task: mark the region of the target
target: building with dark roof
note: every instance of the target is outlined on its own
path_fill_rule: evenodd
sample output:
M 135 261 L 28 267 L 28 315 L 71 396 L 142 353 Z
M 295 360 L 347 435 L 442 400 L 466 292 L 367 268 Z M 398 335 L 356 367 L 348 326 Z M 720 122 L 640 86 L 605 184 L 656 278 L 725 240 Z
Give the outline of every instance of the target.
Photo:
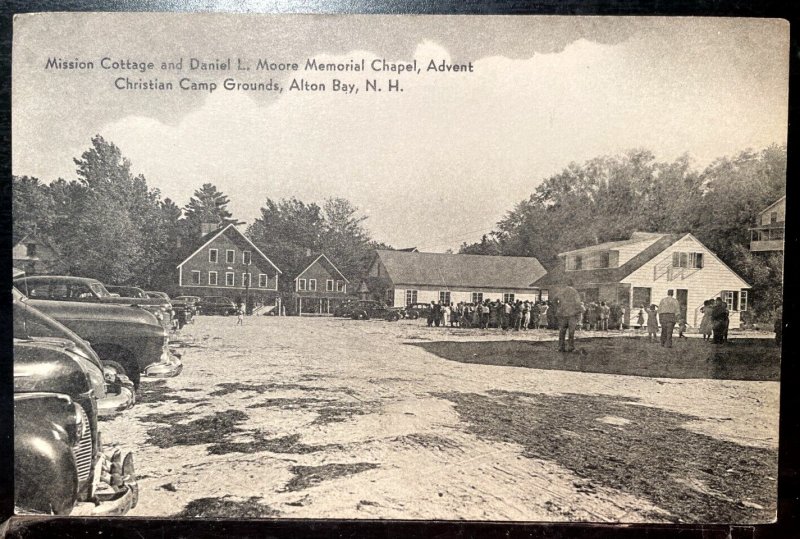
M 294 280 L 294 290 L 291 297 L 293 304 L 293 312 L 299 315 L 306 314 L 330 314 L 344 301 L 349 298 L 348 293 L 349 281 L 325 254 L 320 254 L 316 256 L 309 256 L 306 261 L 305 267 Z
M 545 275 L 546 271 L 536 258 L 433 253 L 410 251 L 377 250 L 375 257 L 359 290 L 362 294 L 386 301 L 391 307 L 436 301 L 444 303 L 457 303 L 461 302 L 476 303 L 486 299 L 525 300 L 536 300 L 547 297 L 547 290 L 531 284 Z
M 282 271 L 232 223 L 212 230 L 204 229 L 205 234 L 198 239 L 196 249 L 177 266 L 179 295 L 206 296 L 225 296 L 237 302 L 246 302 L 248 297 L 256 304 L 267 305 L 279 305 L 278 278 Z
M 691 234 L 635 233 L 627 240 L 603 243 L 559 254 L 559 265 L 545 276 L 530 284 L 543 288 L 553 288 L 567 284 L 577 288 L 585 302 L 600 301 L 620 305 L 625 308 L 625 323 L 629 325 L 632 312 L 637 313 L 641 307 L 656 304 L 672 290 L 681 306 L 687 322 L 692 327 L 698 327 L 702 318 L 701 309 L 705 300 L 721 296 L 729 305 L 731 328 L 740 325 L 740 314 L 748 308 L 750 286 L 711 251 Z

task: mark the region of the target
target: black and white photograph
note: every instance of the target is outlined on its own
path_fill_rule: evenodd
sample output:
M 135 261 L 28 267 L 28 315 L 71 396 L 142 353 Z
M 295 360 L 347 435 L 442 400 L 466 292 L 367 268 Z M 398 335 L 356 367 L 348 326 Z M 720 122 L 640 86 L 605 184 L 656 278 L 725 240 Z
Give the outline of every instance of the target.
M 54 12 L 14 16 L 11 97 L 13 313 L 14 507 L 17 515 L 254 519 L 317 519 L 638 524 L 772 524 L 777 516 L 789 80 L 789 22 L 771 18 Z

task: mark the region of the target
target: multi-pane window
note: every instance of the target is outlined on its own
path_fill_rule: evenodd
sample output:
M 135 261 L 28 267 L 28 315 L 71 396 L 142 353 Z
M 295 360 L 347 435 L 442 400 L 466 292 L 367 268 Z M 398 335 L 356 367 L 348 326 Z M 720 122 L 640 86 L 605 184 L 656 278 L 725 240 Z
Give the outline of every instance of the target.
M 228 286 L 234 286 L 235 284 L 235 274 L 232 272 L 226 272 L 225 277 L 225 285 Z
M 334 291 L 334 280 L 330 279 L 329 279 L 327 280 L 326 281 L 326 291 L 330 292 Z
M 26 245 L 26 255 L 30 257 L 35 257 L 37 254 L 37 245 L 34 243 L 30 243 Z
M 248 265 L 251 263 L 251 252 L 249 251 L 243 251 L 242 254 L 242 260 L 243 264 Z
M 317 282 L 316 279 L 309 279 L 308 284 L 308 290 L 311 291 L 316 291 L 317 288 L 316 287 Z
M 748 307 L 748 290 L 744 289 L 743 288 L 740 292 L 740 303 L 739 310 L 742 311 L 747 311 Z
M 609 251 L 600 252 L 598 266 L 600 268 L 608 268 L 610 264 L 610 253 Z
M 449 304 L 451 296 L 450 295 L 450 291 L 440 291 L 439 294 L 439 301 L 441 305 Z
M 513 303 L 515 300 L 515 294 L 511 293 L 504 293 L 503 296 L 503 302 L 506 303 Z
M 209 257 L 208 259 L 209 263 L 217 263 L 218 261 L 218 250 L 216 249 L 209 249 Z
M 703 253 L 695 252 L 673 252 L 672 265 L 675 268 L 685 268 L 698 269 L 703 268 Z
M 242 273 L 242 286 L 249 287 L 251 283 L 250 282 L 250 273 Z
M 394 293 L 393 289 L 387 289 L 385 294 L 386 296 L 386 305 L 390 307 L 394 306 Z
M 417 303 L 417 299 L 418 291 L 416 290 L 406 290 L 405 295 L 405 301 L 406 305 L 410 305 L 416 303 Z
M 547 301 L 549 298 L 549 290 L 545 289 L 542 289 L 540 292 L 540 300 L 543 301 Z
M 729 311 L 737 311 L 739 307 L 739 291 L 724 291 L 722 296 L 727 305 Z
M 267 285 L 268 277 L 266 274 L 259 274 L 259 281 L 258 286 L 263 288 L 268 286 Z
M 218 272 L 214 271 L 210 271 L 208 275 L 208 284 L 213 286 L 217 286 L 218 284 Z
M 235 259 L 235 250 L 226 250 L 226 263 L 230 264 L 234 263 Z
M 298 290 L 301 291 L 305 291 L 306 289 L 306 279 L 298 279 Z
M 199 285 L 200 283 L 200 271 L 192 271 L 191 274 L 191 280 L 192 284 Z
M 345 288 L 345 284 L 344 281 L 338 280 L 336 282 L 336 288 L 337 292 L 344 292 Z
M 472 303 L 475 304 L 482 303 L 483 301 L 483 293 L 481 292 L 473 292 L 472 295 Z

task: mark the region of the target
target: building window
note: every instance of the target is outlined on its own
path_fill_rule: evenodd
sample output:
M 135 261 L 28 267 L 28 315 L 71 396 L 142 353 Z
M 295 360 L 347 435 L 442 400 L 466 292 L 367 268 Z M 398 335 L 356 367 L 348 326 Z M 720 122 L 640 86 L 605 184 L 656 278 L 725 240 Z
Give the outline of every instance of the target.
M 306 279 L 298 279 L 298 290 L 301 291 L 305 291 L 306 289 Z
M 693 252 L 673 252 L 672 265 L 675 268 L 684 268 L 699 269 L 703 268 L 704 262 L 703 257 L 703 253 Z
M 738 311 L 739 305 L 739 291 L 724 291 L 722 297 L 726 303 L 729 311 Z
M 771 212 L 770 215 L 770 224 L 778 223 L 777 222 L 778 216 L 777 212 Z
M 267 287 L 268 277 L 266 274 L 259 274 L 259 281 L 258 286 L 263 288 Z
M 581 270 L 583 266 L 583 259 L 582 255 L 573 255 L 572 257 L 568 257 L 568 261 L 567 270 Z
M 439 301 L 441 305 L 449 304 L 451 296 L 450 295 L 450 291 L 440 291 L 439 294 Z
M 336 283 L 336 288 L 337 292 L 344 292 L 345 290 L 345 284 L 343 281 L 339 280 L 337 280 Z
M 217 286 L 218 284 L 218 272 L 214 271 L 210 271 L 208 275 L 208 284 L 212 286 Z
M 513 303 L 515 300 L 515 294 L 511 293 L 504 293 L 503 296 L 503 302 L 506 303 Z
M 316 291 L 317 288 L 316 287 L 317 282 L 316 279 L 309 279 L 308 284 L 308 290 L 311 291 Z
M 242 261 L 244 265 L 248 265 L 251 264 L 251 252 L 249 251 L 243 251 L 242 254 L 243 256 Z
M 192 284 L 197 285 L 201 284 L 200 283 L 200 271 L 192 271 L 191 274 L 191 280 Z
M 226 286 L 234 286 L 235 284 L 235 274 L 232 272 L 226 272 L 225 277 L 225 282 Z
M 26 244 L 26 255 L 29 257 L 35 257 L 37 254 L 37 245 L 34 243 L 30 243 Z
M 230 264 L 234 263 L 235 259 L 235 250 L 226 250 L 226 264 Z
M 472 303 L 474 304 L 478 304 L 483 302 L 483 293 L 481 292 L 473 292 L 472 295 Z
M 249 287 L 250 287 L 251 284 L 250 279 L 250 273 L 242 273 L 242 286 Z
M 540 292 L 540 300 L 543 301 L 548 301 L 549 297 L 549 290 L 547 289 L 542 289 Z
M 599 260 L 599 268 L 608 268 L 610 265 L 610 253 L 609 251 L 605 251 L 600 253 Z
M 394 293 L 393 289 L 387 289 L 386 292 L 386 305 L 390 307 L 394 306 Z
M 748 307 L 748 290 L 744 289 L 743 288 L 740 292 L 740 301 L 739 310 L 742 311 L 747 311 Z
M 218 261 L 218 250 L 216 249 L 209 249 L 209 255 L 208 259 L 209 263 L 217 263 Z
M 327 281 L 326 279 L 326 291 L 330 292 L 334 291 L 334 282 L 332 279 L 328 279 Z
M 417 303 L 417 299 L 418 291 L 416 290 L 406 290 L 405 295 L 405 301 L 406 305 L 410 305 L 416 303 Z

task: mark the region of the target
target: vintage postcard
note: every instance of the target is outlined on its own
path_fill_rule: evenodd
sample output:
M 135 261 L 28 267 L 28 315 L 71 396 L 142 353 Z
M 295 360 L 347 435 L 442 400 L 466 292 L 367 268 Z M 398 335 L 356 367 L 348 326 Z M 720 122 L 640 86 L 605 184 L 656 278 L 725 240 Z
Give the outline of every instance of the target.
M 13 189 L 15 496 L 17 514 L 104 515 L 187 518 L 386 519 L 630 523 L 768 523 L 776 518 L 788 101 L 789 24 L 775 19 L 621 17 L 47 13 L 16 16 L 13 29 Z

